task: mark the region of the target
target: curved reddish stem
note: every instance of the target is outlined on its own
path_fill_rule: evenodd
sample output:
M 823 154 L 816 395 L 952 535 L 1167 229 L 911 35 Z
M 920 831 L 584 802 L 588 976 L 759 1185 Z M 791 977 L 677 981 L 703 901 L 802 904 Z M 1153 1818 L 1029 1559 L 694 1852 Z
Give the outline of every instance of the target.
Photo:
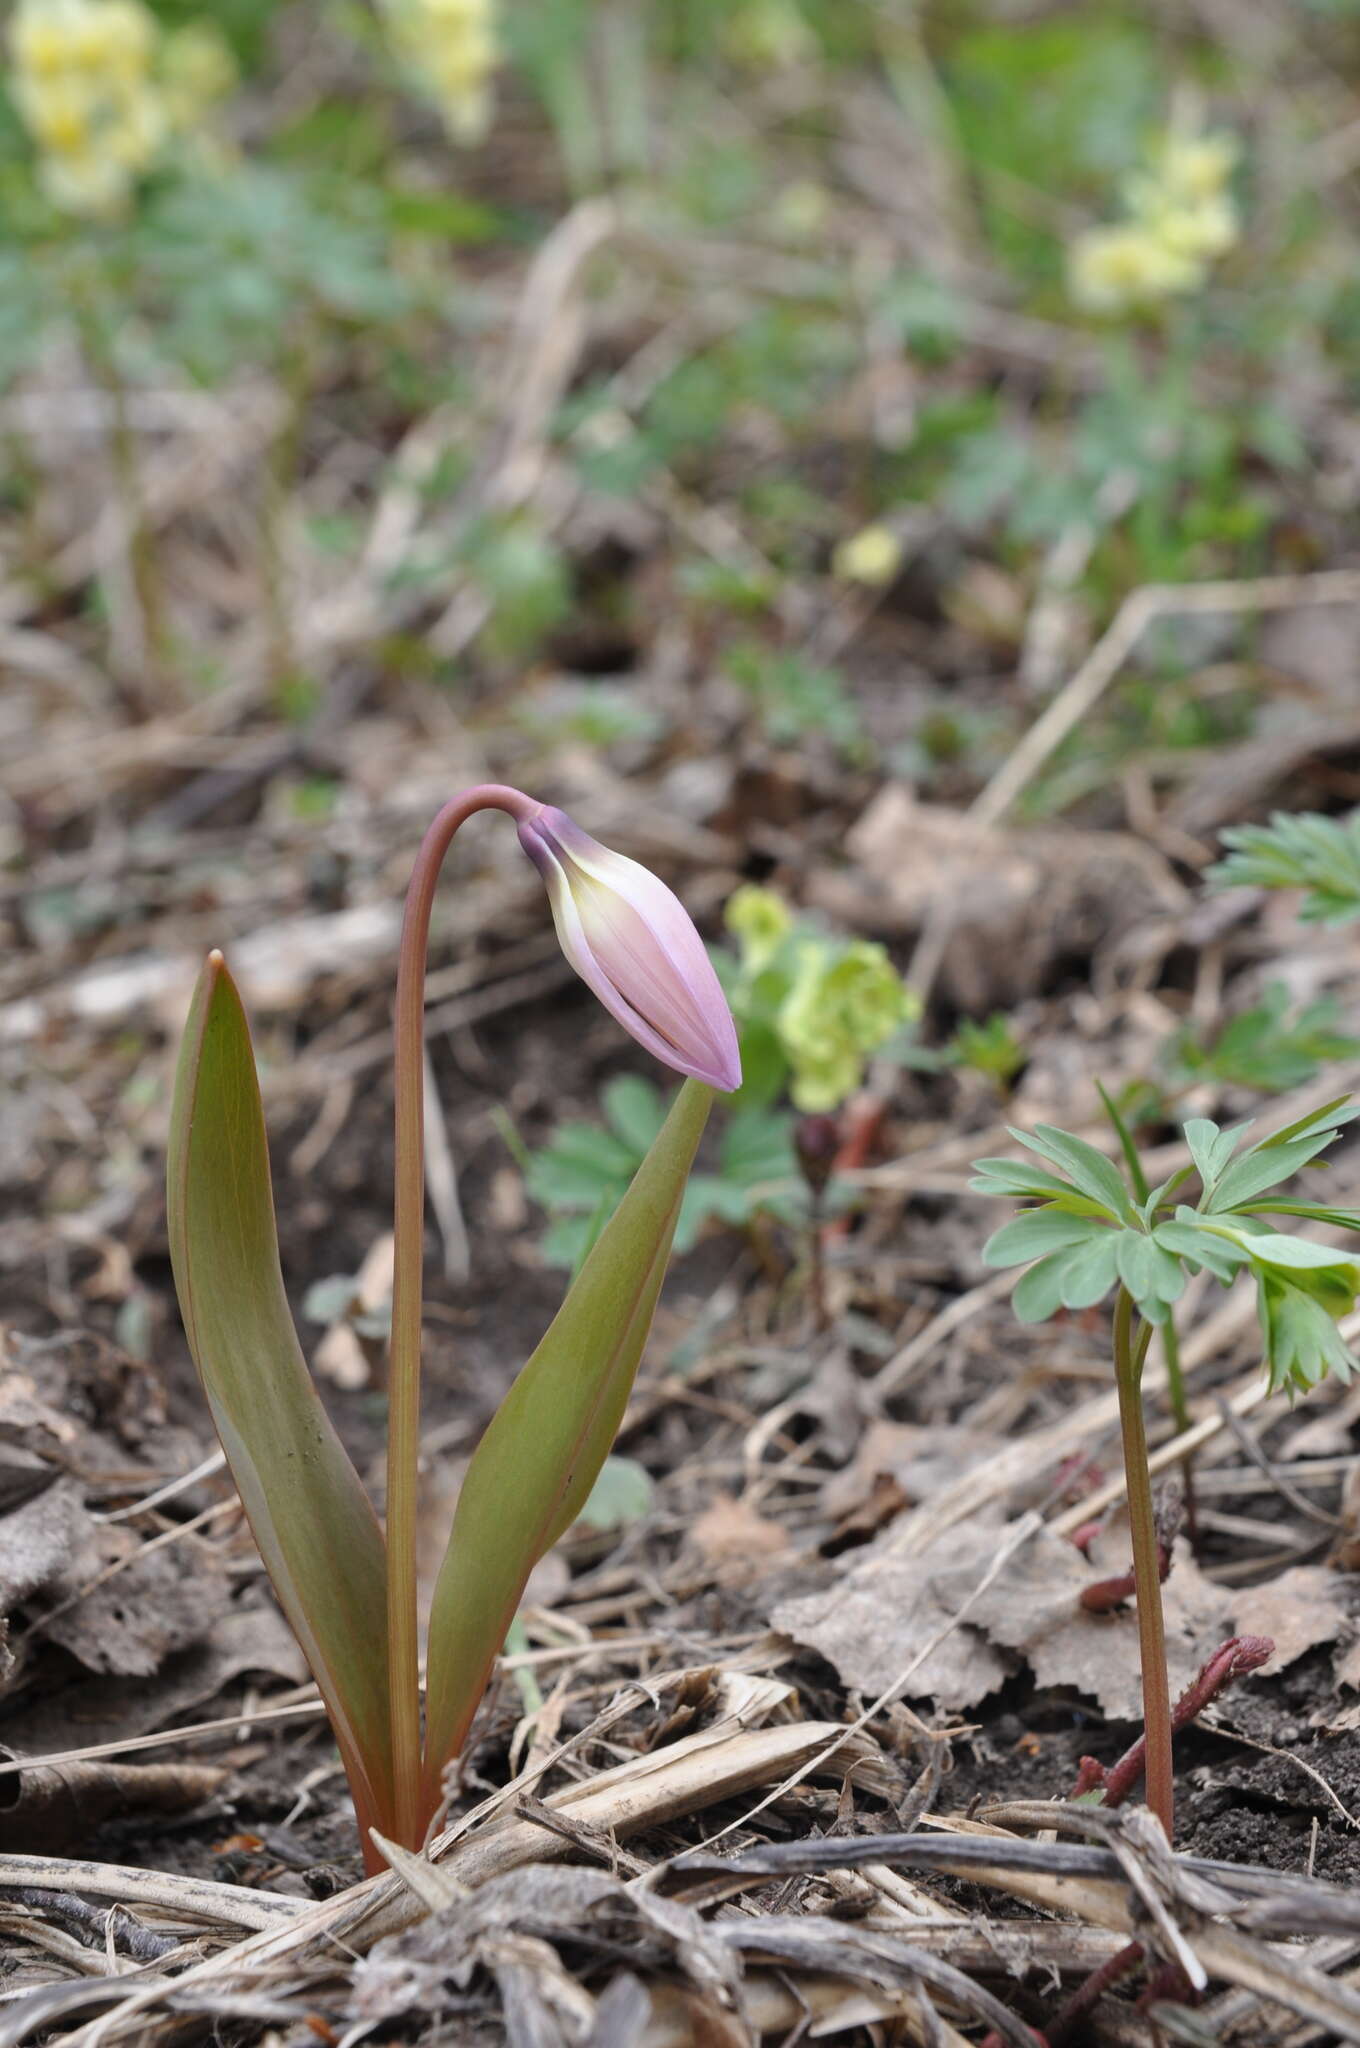
M 421 1759 L 416 1578 L 416 1504 L 418 1469 L 424 1203 L 424 993 L 430 919 L 439 871 L 453 837 L 466 818 L 485 808 L 502 809 L 518 819 L 536 807 L 530 798 L 508 786 L 487 784 L 465 791 L 442 808 L 427 831 L 417 855 L 407 893 L 398 964 L 395 1015 L 395 1134 L 394 1271 L 390 1357 L 386 1510 L 388 1643 L 396 1838 L 402 1846 L 419 1850 L 427 1816 L 421 1812 Z

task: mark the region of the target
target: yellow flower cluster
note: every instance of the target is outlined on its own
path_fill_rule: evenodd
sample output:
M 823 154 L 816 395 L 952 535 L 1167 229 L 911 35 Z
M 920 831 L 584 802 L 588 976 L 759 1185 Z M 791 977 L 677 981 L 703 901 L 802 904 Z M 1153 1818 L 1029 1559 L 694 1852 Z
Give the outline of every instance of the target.
M 920 1012 L 882 945 L 862 940 L 840 941 L 808 933 L 776 892 L 753 884 L 741 887 L 727 903 L 724 922 L 739 941 L 744 988 L 736 991 L 737 1014 L 772 1004 L 774 1032 L 791 1071 L 790 1091 L 795 1106 L 807 1113 L 838 1109 L 862 1082 L 866 1058 Z
M 1189 134 L 1172 132 L 1162 138 L 1147 167 L 1132 174 L 1124 185 L 1126 220 L 1078 235 L 1069 252 L 1068 286 L 1075 301 L 1093 311 L 1116 314 L 1198 290 L 1206 281 L 1211 264 L 1237 242 L 1240 223 L 1228 188 L 1237 153 L 1233 138 L 1224 134 Z
M 407 71 L 434 105 L 451 136 L 458 142 L 475 142 L 486 132 L 492 112 L 491 84 L 499 57 L 494 0 L 382 0 L 394 46 Z
M 115 215 L 124 208 L 136 182 L 172 134 L 191 132 L 211 102 L 231 88 L 236 76 L 230 52 L 211 25 L 194 25 L 164 37 L 142 0 L 18 0 L 8 29 L 12 98 L 38 149 L 40 181 L 51 200 L 64 211 L 97 218 Z
M 838 579 L 881 589 L 892 581 L 901 565 L 903 553 L 901 540 L 889 527 L 881 523 L 872 523 L 844 540 L 835 549 L 832 562 L 833 572 Z

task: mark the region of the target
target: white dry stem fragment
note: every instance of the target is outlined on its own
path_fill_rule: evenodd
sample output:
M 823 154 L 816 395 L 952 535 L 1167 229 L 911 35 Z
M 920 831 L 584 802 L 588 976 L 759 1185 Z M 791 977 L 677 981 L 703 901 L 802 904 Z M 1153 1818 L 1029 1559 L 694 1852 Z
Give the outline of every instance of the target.
M 834 1723 L 816 1722 L 747 1728 L 735 1715 L 699 1733 L 555 1794 L 545 1803 L 586 1825 L 624 1836 L 721 1802 L 844 1747 L 852 1733 Z M 176 2001 L 267 1982 L 275 1989 L 287 1972 L 336 1953 L 336 1944 L 361 1952 L 423 1917 L 424 1906 L 394 1873 L 367 1880 L 336 1898 L 305 1909 L 285 1928 L 274 1927 L 192 1968 L 173 1982 Z M 431 1845 L 431 1859 L 471 1886 L 526 1864 L 566 1855 L 571 1845 L 531 1822 L 505 1820 L 452 1847 L 449 1833 Z M 160 1985 L 129 1997 L 116 2012 L 69 2035 L 66 2048 L 111 2048 L 117 2043 L 153 2048 L 173 2035 L 177 2022 L 153 2017 L 170 1987 Z M 866 1759 L 877 1752 L 861 1741 L 857 1748 Z

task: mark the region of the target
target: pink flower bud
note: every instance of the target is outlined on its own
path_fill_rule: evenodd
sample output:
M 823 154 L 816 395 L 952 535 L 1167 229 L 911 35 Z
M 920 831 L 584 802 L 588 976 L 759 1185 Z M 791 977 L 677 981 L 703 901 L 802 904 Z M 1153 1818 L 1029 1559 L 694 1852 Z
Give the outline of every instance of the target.
M 668 1066 L 728 1093 L 741 1085 L 741 1070 L 734 1022 L 707 952 L 688 914 L 671 890 L 639 863 L 606 848 L 583 831 L 561 810 L 544 804 L 517 815 L 520 842 L 545 879 L 561 948 L 572 966 L 606 1008 L 640 1044 Z

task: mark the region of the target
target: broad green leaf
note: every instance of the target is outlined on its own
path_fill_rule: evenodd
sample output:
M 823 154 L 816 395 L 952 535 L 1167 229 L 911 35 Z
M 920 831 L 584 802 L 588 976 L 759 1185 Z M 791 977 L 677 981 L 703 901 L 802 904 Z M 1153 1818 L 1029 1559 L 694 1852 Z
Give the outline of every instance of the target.
M 606 1117 L 613 1130 L 632 1153 L 634 1161 L 639 1160 L 655 1139 L 665 1119 L 665 1104 L 660 1091 L 653 1083 L 639 1075 L 625 1074 L 610 1081 L 602 1091 L 601 1099 Z
M 443 1766 L 460 1748 L 532 1567 L 570 1525 L 586 1501 L 622 1419 L 664 1274 L 689 1169 L 713 1098 L 712 1090 L 692 1080 L 684 1084 L 652 1149 L 592 1250 L 541 1344 L 515 1380 L 475 1450 L 460 1492 L 449 1542 L 435 1588 L 430 1619 L 426 1724 L 427 1788 L 437 1790 Z
M 1061 1297 L 1064 1305 L 1074 1311 L 1096 1305 L 1110 1291 L 1117 1278 L 1116 1233 L 1105 1231 L 1100 1237 L 1069 1252 L 1064 1260 L 1061 1284 Z
M 1170 1307 L 1179 1297 L 1185 1286 L 1185 1274 L 1179 1259 L 1153 1239 L 1139 1232 L 1123 1231 L 1117 1239 L 1116 1252 L 1119 1276 L 1144 1318 L 1157 1324 L 1165 1321 Z
M 1101 1220 L 1076 1217 L 1054 1206 L 1024 1213 L 999 1228 L 983 1246 L 982 1257 L 986 1264 L 1001 1267 L 1023 1263 L 1054 1251 L 1086 1242 L 1095 1231 L 1109 1236 L 1109 1226 Z
M 1212 1197 L 1215 1184 L 1227 1165 L 1235 1148 L 1237 1134 L 1223 1131 L 1211 1119 L 1193 1118 L 1184 1123 L 1183 1132 L 1206 1196 Z
M 1167 1220 L 1158 1224 L 1154 1233 L 1155 1241 L 1171 1255 L 1187 1260 L 1192 1266 L 1204 1268 L 1226 1284 L 1246 1262 L 1246 1255 L 1239 1246 L 1203 1228 L 1197 1212 L 1182 1206 L 1174 1220 Z
M 1026 1162 L 1003 1159 L 985 1159 L 972 1163 L 976 1178 L 969 1182 L 970 1192 L 1016 1199 L 1036 1198 L 1051 1199 L 1073 1214 L 1109 1219 L 1108 1206 L 1078 1192 L 1070 1182 Z
M 1213 1214 L 1225 1212 L 1289 1178 L 1316 1157 L 1329 1141 L 1329 1134 L 1314 1133 L 1283 1144 L 1255 1148 L 1232 1162 L 1218 1180 L 1208 1207 Z
M 1034 1323 L 1046 1320 L 1062 1306 L 1062 1280 L 1067 1253 L 1063 1251 L 1053 1253 L 1034 1264 L 1020 1278 L 1011 1297 L 1013 1310 L 1018 1320 L 1025 1323 Z
M 1079 1191 L 1122 1220 L 1130 1213 L 1129 1193 L 1117 1168 L 1111 1160 L 1087 1142 L 1056 1127 L 1044 1124 L 1028 1134 L 1010 1126 L 1011 1135 L 1064 1172 Z
M 238 992 L 220 954 L 212 954 L 202 971 L 189 1013 L 177 1071 L 167 1164 L 167 1223 L 174 1277 L 188 1340 L 228 1462 L 277 1596 L 322 1692 L 348 1774 L 365 1843 L 369 1825 L 392 1829 L 384 1542 L 372 1505 L 321 1404 L 299 1347 L 281 1277 L 263 1113 L 247 1022 Z
M 577 1518 L 578 1522 L 597 1530 L 607 1531 L 622 1527 L 645 1516 L 652 1507 L 655 1491 L 651 1477 L 644 1467 L 633 1458 L 611 1455 L 606 1457 L 589 1495 Z

